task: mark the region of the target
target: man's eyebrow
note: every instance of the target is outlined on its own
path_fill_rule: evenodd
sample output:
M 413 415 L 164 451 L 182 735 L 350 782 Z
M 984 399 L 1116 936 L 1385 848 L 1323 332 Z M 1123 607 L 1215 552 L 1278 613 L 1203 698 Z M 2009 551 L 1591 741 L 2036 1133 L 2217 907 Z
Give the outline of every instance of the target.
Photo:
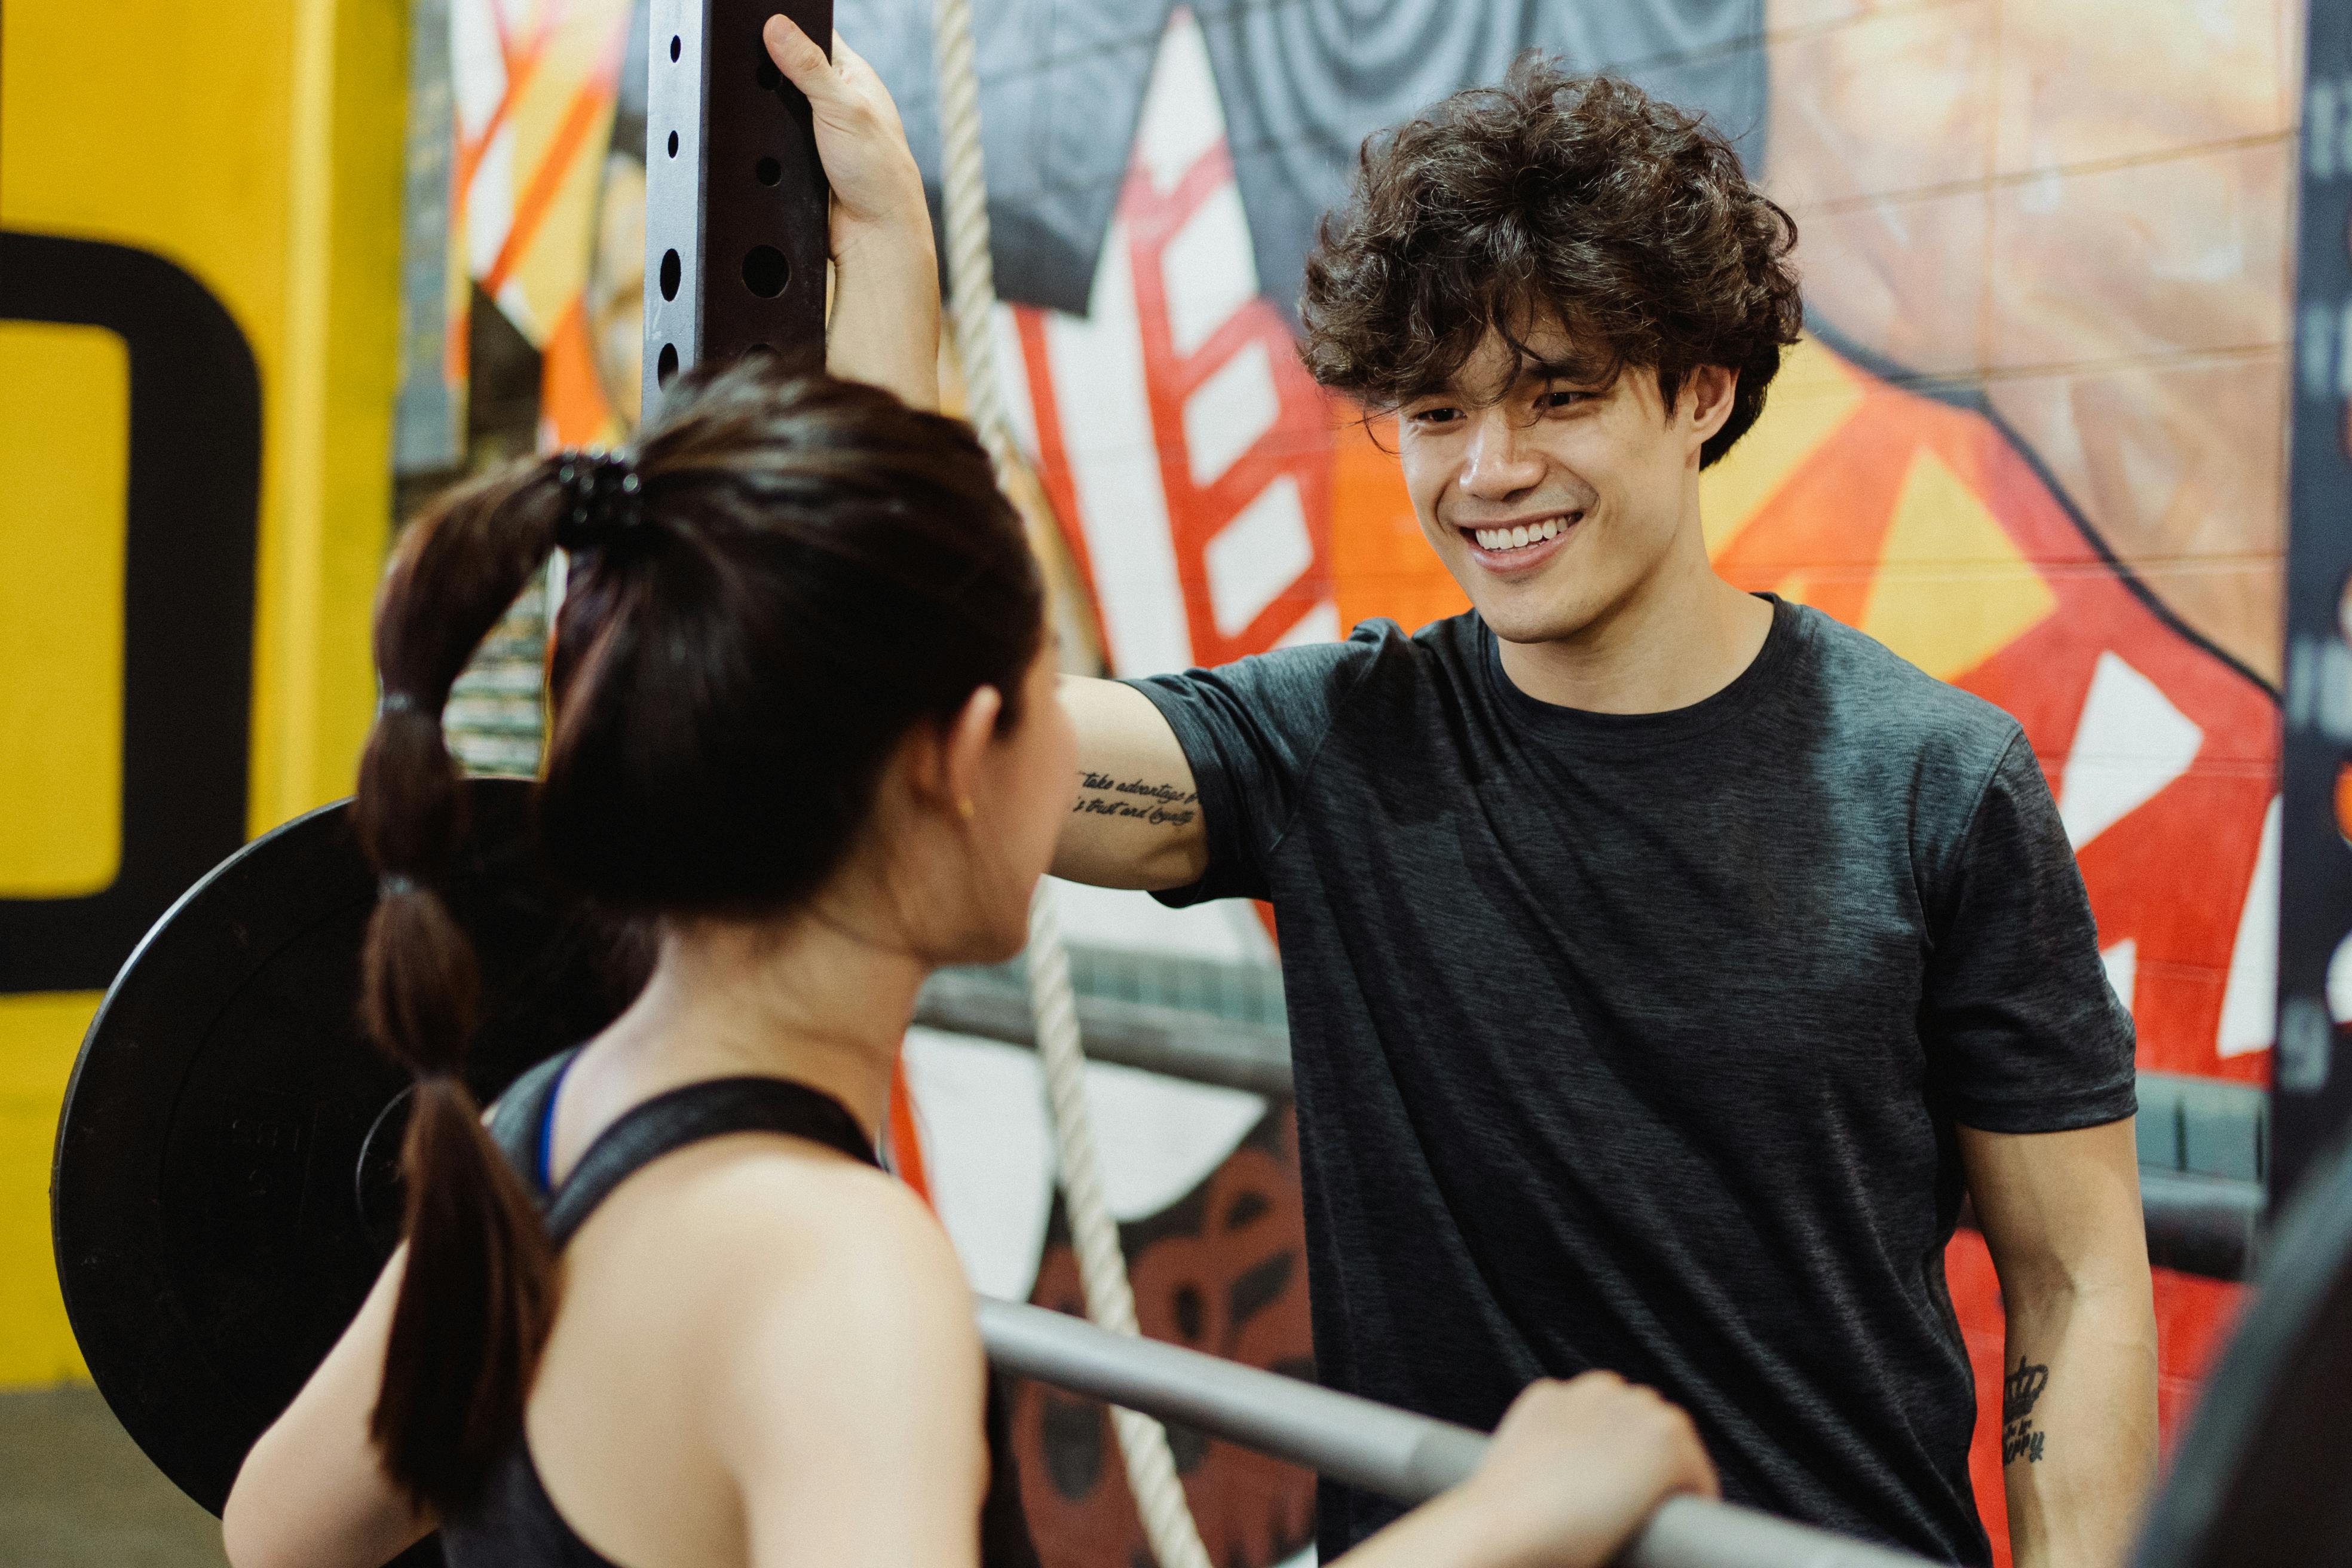
M 1519 373 L 1519 380 L 1560 381 L 1595 385 L 1608 379 L 1605 368 L 1586 358 L 1571 356 L 1551 358 L 1529 356 L 1523 360 Z
M 1523 353 L 1509 384 L 1515 386 L 1532 382 L 1562 381 L 1596 391 L 1614 379 L 1610 366 L 1591 356 L 1570 354 L 1549 356 Z M 1466 406 L 1477 406 L 1491 399 L 1480 397 L 1460 384 L 1457 377 L 1450 376 L 1442 382 L 1400 388 L 1391 395 L 1393 407 L 1401 409 L 1407 405 L 1436 399 Z

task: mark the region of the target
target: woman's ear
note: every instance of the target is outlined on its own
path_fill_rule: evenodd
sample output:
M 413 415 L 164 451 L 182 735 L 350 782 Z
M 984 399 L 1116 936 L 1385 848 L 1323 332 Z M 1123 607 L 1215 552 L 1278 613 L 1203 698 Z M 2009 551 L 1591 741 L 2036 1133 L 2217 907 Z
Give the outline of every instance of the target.
M 1003 695 L 994 686 L 985 685 L 977 688 L 952 719 L 938 730 L 935 744 L 919 748 L 914 761 L 914 779 L 919 792 L 933 796 L 938 806 L 968 818 L 972 816 L 988 751 L 995 736 L 1003 704 Z

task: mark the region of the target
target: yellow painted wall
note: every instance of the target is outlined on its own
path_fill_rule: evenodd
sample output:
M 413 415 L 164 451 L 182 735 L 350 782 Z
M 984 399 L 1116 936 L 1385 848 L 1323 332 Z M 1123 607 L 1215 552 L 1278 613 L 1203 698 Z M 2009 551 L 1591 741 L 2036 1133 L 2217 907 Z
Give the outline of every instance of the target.
M 365 628 L 389 518 L 389 435 L 394 381 L 405 17 L 404 0 L 257 0 L 235 5 L 189 5 L 182 0 L 12 0 L 0 10 L 0 228 L 114 242 L 154 252 L 193 274 L 225 304 L 253 348 L 265 397 L 248 828 L 256 832 L 347 791 L 373 699 Z M 101 331 L 0 326 L 0 558 L 13 564 L 0 578 L 0 897 L 71 896 L 110 879 L 118 818 L 124 370 L 120 344 Z M 0 995 L 0 1386 L 50 1381 L 81 1371 L 58 1299 L 47 1235 L 47 1173 L 60 1095 L 95 995 Z
M 0 321 L 0 495 L 24 525 L 8 530 L 10 569 L 0 575 L 0 668 L 9 671 L 0 689 L 0 897 L 41 899 L 86 897 L 109 886 L 120 869 L 124 651 L 120 610 L 125 585 L 131 361 L 122 339 L 94 326 Z

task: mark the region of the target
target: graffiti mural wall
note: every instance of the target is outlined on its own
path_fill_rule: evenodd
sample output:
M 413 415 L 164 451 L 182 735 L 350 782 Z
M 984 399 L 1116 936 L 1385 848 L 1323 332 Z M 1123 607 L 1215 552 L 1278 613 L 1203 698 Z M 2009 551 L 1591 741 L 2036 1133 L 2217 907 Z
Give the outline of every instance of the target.
M 1307 380 L 1292 350 L 1300 259 L 1362 136 L 1540 45 L 1706 110 L 1799 222 L 1811 326 L 1754 433 L 1703 481 L 1709 552 L 1733 581 L 1819 606 L 2021 719 L 2050 778 L 2092 894 L 2111 981 L 2137 1017 L 2143 1069 L 2264 1082 L 2271 1046 L 2278 826 L 2274 790 L 2290 163 L 2301 7 L 2286 0 L 2007 6 L 1991 0 L 1545 0 L 1507 8 L 1314 0 L 1063 6 L 1041 0 L 975 3 L 1004 361 L 1064 592 L 1061 616 L 1111 674 L 1146 674 L 1340 635 L 1369 616 L 1417 626 L 1465 603 L 1426 549 L 1380 437 Z M 449 0 L 457 176 L 442 299 L 491 302 L 534 350 L 531 439 L 595 440 L 634 417 L 614 389 L 634 387 L 643 106 L 633 103 L 631 20 L 608 0 Z M 1307 1364 L 1295 1153 L 1286 1106 L 1102 1068 L 1096 1085 L 1147 1330 L 1271 1366 Z M 932 1195 L 984 1289 L 1075 1303 L 1034 1059 L 1007 1047 L 919 1036 L 908 1072 Z M 1140 1542 L 1099 1415 L 1031 1388 L 1017 1402 L 1025 1479 L 1051 1563 L 1128 1561 Z M 1310 1491 L 1297 1473 L 1185 1439 L 1178 1448 L 1218 1561 L 1265 1564 L 1306 1544 Z M 1271 940 L 1252 910 L 1163 911 L 1141 897 L 1074 890 L 1067 922 L 1097 948 L 1263 965 Z M 926 0 L 838 0 L 838 26 L 891 84 L 927 169 L 936 173 L 937 129 Z M 1980 1376 L 1978 1493 L 1999 1538 L 1999 1301 L 1982 1245 L 1963 1232 L 1948 1265 Z M 2160 1275 L 2166 1423 L 2175 1424 L 2232 1305 L 2231 1288 Z M 451 324 L 434 374 L 462 384 L 467 329 Z

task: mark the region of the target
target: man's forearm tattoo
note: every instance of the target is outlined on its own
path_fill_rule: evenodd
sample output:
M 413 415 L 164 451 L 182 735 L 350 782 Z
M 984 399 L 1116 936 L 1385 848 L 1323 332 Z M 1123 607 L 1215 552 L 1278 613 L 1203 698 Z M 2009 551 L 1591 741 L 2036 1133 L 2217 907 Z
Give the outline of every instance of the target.
M 2003 1404 L 2002 1463 L 2006 1466 L 2021 1458 L 2028 1463 L 2038 1463 L 2043 1457 L 2046 1433 L 2034 1427 L 2031 1417 L 2048 1383 L 2049 1373 L 2046 1364 L 2029 1363 L 2021 1359 L 2019 1366 L 2005 1378 Z
M 1081 788 L 1073 814 L 1103 816 L 1137 820 L 1150 826 L 1181 826 L 1193 821 L 1197 812 L 1197 794 L 1167 783 L 1155 783 L 1143 779 L 1119 780 L 1108 773 L 1080 770 Z

